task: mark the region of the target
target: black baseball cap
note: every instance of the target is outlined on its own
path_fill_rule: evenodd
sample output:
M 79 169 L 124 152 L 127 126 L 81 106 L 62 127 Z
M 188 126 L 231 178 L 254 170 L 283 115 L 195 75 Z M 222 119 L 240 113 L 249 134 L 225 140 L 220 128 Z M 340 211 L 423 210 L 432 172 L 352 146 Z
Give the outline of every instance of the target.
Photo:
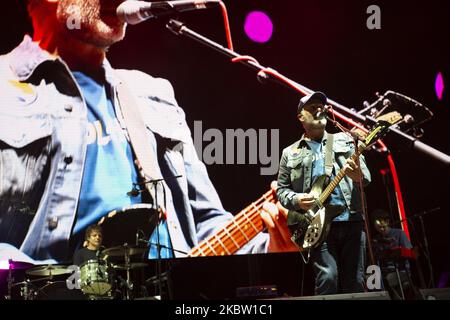
M 324 106 L 327 102 L 327 98 L 325 94 L 319 91 L 305 96 L 301 98 L 299 103 L 297 113 L 300 113 L 301 111 L 304 107 L 312 102 L 317 102 L 317 101 L 323 104 Z

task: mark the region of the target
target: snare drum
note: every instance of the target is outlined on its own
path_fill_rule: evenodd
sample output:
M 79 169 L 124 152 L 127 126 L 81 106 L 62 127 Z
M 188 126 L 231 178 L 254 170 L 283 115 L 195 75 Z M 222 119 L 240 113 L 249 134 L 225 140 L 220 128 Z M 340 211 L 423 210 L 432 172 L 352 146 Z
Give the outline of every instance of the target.
M 113 287 L 114 281 L 113 269 L 108 265 L 106 261 L 102 260 L 90 260 L 81 265 L 80 270 L 80 288 L 86 295 L 101 296 L 111 295 Z

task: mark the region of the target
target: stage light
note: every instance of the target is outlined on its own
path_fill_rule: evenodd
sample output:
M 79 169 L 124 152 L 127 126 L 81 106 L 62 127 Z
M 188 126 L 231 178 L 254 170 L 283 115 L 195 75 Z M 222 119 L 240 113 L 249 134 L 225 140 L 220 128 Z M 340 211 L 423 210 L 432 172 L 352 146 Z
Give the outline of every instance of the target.
M 443 77 L 441 72 L 440 71 L 437 75 L 435 82 L 435 89 L 438 100 L 442 100 L 442 98 L 444 90 L 444 86 Z
M 247 16 L 245 20 L 244 28 L 245 32 L 250 39 L 255 42 L 262 43 L 266 43 L 271 39 L 273 31 L 273 24 L 269 16 L 265 13 L 261 11 L 251 11 Z

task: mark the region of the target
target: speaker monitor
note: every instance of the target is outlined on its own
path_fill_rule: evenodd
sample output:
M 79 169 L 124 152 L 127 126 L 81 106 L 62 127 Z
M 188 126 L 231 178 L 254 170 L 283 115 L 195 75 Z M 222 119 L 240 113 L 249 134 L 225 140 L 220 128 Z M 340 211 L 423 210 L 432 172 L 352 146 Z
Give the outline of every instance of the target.
M 297 297 L 290 297 L 274 299 L 275 300 L 391 300 L 388 291 L 380 291 L 376 292 L 356 293 L 328 295 L 307 296 Z
M 424 300 L 450 300 L 450 288 L 435 288 L 431 289 L 420 289 L 420 292 Z

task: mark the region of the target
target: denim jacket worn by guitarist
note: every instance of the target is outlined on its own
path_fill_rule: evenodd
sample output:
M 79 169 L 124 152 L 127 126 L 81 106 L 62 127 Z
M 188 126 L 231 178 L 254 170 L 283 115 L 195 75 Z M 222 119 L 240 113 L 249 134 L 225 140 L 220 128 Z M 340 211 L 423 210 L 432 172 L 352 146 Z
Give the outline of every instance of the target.
M 303 135 L 301 139 L 283 150 L 279 169 L 277 195 L 279 200 L 283 206 L 290 210 L 300 210 L 298 202 L 298 193 L 308 193 L 312 185 L 312 171 L 313 153 Z M 345 164 L 347 159 L 355 152 L 355 147 L 354 142 L 346 133 L 336 133 L 334 137 L 333 151 L 334 155 L 333 160 L 334 172 L 338 172 Z M 346 175 L 339 184 L 341 191 L 350 214 L 362 213 L 360 188 L 355 186 L 355 182 Z M 360 164 L 363 174 L 363 185 L 365 186 L 370 183 L 371 176 L 365 162 L 364 156 L 360 155 Z M 328 133 L 326 131 L 322 139 L 322 144 L 326 143 Z M 324 152 L 327 148 L 323 147 Z
M 66 64 L 60 58 L 52 57 L 29 38 L 25 36 L 23 42 L 9 54 L 0 57 L 0 258 L 7 252 L 13 251 L 24 256 L 42 262 L 64 261 L 70 253 L 66 252 L 75 220 L 84 168 L 87 142 L 87 108 L 78 86 Z M 138 103 L 150 142 L 156 139 L 159 153 L 158 161 L 163 177 L 182 176 L 177 179 L 167 179 L 167 224 L 173 248 L 187 253 L 203 239 L 212 234 L 231 219 L 232 215 L 224 210 L 216 191 L 209 178 L 204 164 L 198 159 L 183 110 L 177 104 L 171 84 L 166 79 L 156 78 L 135 70 L 114 70 L 106 60 L 104 66 L 106 79 L 111 88 L 112 101 L 120 126 L 125 128 L 115 90 L 117 82 L 116 72 L 124 79 Z M 261 233 L 248 244 L 237 253 L 263 252 L 267 250 L 268 235 Z M 183 256 L 177 251 L 175 256 Z

